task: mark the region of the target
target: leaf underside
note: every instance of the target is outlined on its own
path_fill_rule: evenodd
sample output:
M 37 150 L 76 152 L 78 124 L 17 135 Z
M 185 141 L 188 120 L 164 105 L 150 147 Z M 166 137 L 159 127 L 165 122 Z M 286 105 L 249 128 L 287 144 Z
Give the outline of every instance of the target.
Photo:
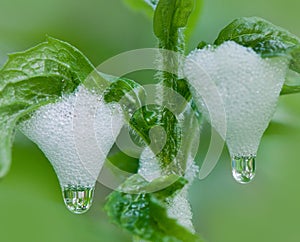
M 214 43 L 215 45 L 219 45 L 227 41 L 233 41 L 246 47 L 250 47 L 264 58 L 268 58 L 282 56 L 290 59 L 289 68 L 281 94 L 295 93 L 300 91 L 300 39 L 286 30 L 258 17 L 243 17 L 235 20 L 223 29 Z

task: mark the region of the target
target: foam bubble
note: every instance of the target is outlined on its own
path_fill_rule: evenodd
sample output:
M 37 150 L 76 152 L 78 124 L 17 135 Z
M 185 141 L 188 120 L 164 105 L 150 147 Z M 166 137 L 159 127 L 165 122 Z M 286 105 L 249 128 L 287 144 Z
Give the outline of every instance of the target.
M 193 233 L 195 233 L 195 230 L 193 226 L 192 219 L 193 215 L 192 211 L 191 206 L 188 200 L 188 190 L 184 187 L 178 194 L 172 198 L 168 198 L 166 202 L 167 202 L 167 208 L 168 208 L 167 212 L 169 217 L 172 218 L 176 219 L 180 225 L 186 228 L 192 232 Z
M 63 98 L 55 103 L 43 106 L 33 113 L 29 119 L 20 123 L 19 128 L 24 134 L 39 146 L 54 167 L 60 183 L 62 187 L 73 185 L 90 186 L 94 185 L 107 155 L 113 144 L 116 136 L 120 130 L 123 124 L 123 119 L 121 113 L 118 108 L 114 108 L 104 103 L 102 98 L 94 94 L 83 87 L 79 87 L 78 91 L 68 96 L 61 97 Z
M 151 150 L 149 147 L 146 147 L 144 151 L 142 153 L 140 159 L 138 173 L 139 174 L 145 178 L 146 180 L 150 182 L 162 176 L 162 171 L 160 167 L 159 163 L 155 155 Z
M 252 49 L 244 47 L 233 42 L 226 42 L 217 48 L 209 47 L 194 51 L 188 56 L 185 67 L 185 73 L 191 85 L 192 92 L 197 106 L 207 119 L 210 120 L 215 129 L 221 134 L 226 141 L 230 152 L 232 156 L 243 156 L 256 155 L 260 140 L 271 119 L 276 107 L 277 100 L 284 82 L 287 68 L 287 60 L 281 57 L 269 59 L 263 59 L 256 53 Z
M 192 215 L 193 217 L 192 210 L 190 204 L 188 200 L 188 191 L 189 187 L 192 183 L 195 178 L 199 168 L 194 162 L 192 157 L 189 157 L 188 159 L 184 178 L 188 180 L 189 183 L 180 191 L 173 197 L 167 198 L 166 203 L 168 216 L 177 220 L 179 224 L 190 230 L 191 232 L 195 232 L 192 222 Z M 150 182 L 159 177 L 162 176 L 163 172 L 159 165 L 159 162 L 150 148 L 146 148 L 143 152 L 140 159 L 140 166 L 138 172 L 141 175 L 148 181 Z
M 167 209 L 168 216 L 172 218 L 177 219 L 178 223 L 183 226 L 189 230 L 193 233 L 195 233 L 195 230 L 193 225 L 192 220 L 193 215 L 191 206 L 188 200 L 188 193 L 190 185 L 192 184 L 199 170 L 199 168 L 195 163 L 192 157 L 189 157 L 187 162 L 187 166 L 184 177 L 188 182 L 188 184 L 180 191 L 174 197 L 170 198 L 167 199 L 167 205 L 168 211 Z

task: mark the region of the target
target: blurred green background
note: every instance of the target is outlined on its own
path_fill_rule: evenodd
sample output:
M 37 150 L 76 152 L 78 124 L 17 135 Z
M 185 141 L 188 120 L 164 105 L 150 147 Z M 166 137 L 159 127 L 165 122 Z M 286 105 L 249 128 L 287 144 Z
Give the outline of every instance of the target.
M 257 175 L 255 181 L 249 185 L 243 186 L 235 183 L 231 176 L 229 157 L 225 150 L 221 160 L 210 176 L 202 181 L 196 181 L 192 187 L 190 197 L 194 213 L 194 221 L 196 230 L 211 242 L 298 242 L 300 235 L 299 225 L 300 209 L 300 192 L 298 181 L 300 170 L 300 94 L 281 97 L 274 119 L 262 140 L 257 159 Z M 54 0 L 50 1 L 40 0 L 0 0 L 0 64 L 4 63 L 7 53 L 26 49 L 44 40 L 46 34 L 67 41 L 76 46 L 96 65 L 110 57 L 127 50 L 155 46 L 156 41 L 152 33 L 152 22 L 143 14 L 131 11 L 121 0 L 88 0 L 84 1 L 70 0 Z M 18 133 L 13 150 L 13 160 L 10 173 L 0 181 L 0 242 L 93 242 L 130 241 L 130 235 L 110 224 L 102 208 L 109 190 L 98 184 L 94 204 L 91 210 L 84 215 L 73 215 L 65 209 L 61 196 L 60 188 L 55 174 L 51 166 L 39 149 L 22 135 Z M 193 49 L 200 40 L 211 41 L 216 37 L 220 29 L 236 17 L 257 15 L 265 18 L 276 24 L 284 27 L 300 37 L 299 16 L 300 2 L 296 0 L 254 0 L 250 1 L 230 0 L 205 0 L 203 11 L 189 45 L 189 49 Z

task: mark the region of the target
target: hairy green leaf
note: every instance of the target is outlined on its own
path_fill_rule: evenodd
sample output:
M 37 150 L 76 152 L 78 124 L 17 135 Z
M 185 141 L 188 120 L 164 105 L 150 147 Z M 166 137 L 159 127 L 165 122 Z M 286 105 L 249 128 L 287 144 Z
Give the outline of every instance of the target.
M 181 47 L 180 38 L 179 40 L 180 35 L 179 30 L 187 25 L 189 17 L 194 7 L 194 0 L 160 0 L 156 8 L 154 15 L 153 24 L 154 28 L 154 32 L 160 42 L 160 47 L 170 50 L 178 51 Z
M 130 121 L 131 125 L 141 137 L 143 137 L 146 142 L 150 147 L 161 163 L 162 168 L 167 167 L 171 162 L 175 160 L 177 153 L 179 150 L 181 142 L 181 129 L 178 121 L 175 115 L 169 110 L 160 106 L 156 105 L 147 105 L 136 111 L 133 115 Z M 151 131 L 153 132 L 152 128 L 158 126 L 163 128 L 167 137 L 165 141 L 160 138 L 161 134 L 157 133 L 154 135 L 155 139 L 151 139 Z
M 145 93 L 143 87 L 141 86 L 137 83 L 129 79 L 123 78 L 119 78 L 119 79 L 111 83 L 109 87 L 104 91 L 104 98 L 105 102 L 110 103 L 119 103 L 124 111 L 125 118 L 129 121 L 134 112 L 142 106 L 142 102 L 145 98 Z
M 64 94 L 72 93 L 76 88 L 94 69 L 92 65 L 83 54 L 73 47 L 65 42 L 52 38 L 48 38 L 46 42 L 42 43 L 35 47 L 26 51 L 10 55 L 7 62 L 0 71 L 0 177 L 4 176 L 7 172 L 9 168 L 11 160 L 11 150 L 15 127 L 17 123 L 20 119 L 41 106 L 57 100 Z
M 184 42 L 183 29 L 187 24 L 190 16 L 195 4 L 195 0 L 160 0 L 155 10 L 153 22 L 154 32 L 159 40 L 159 47 L 163 49 L 170 50 L 170 52 L 162 52 L 160 63 L 163 70 L 172 70 L 172 73 L 164 71 L 158 73 L 157 77 L 159 78 L 160 82 L 158 85 L 164 86 L 173 90 L 188 100 L 191 98 L 189 88 L 185 80 L 178 78 L 179 70 L 182 61 L 180 55 L 184 53 Z M 154 123 L 161 125 L 164 129 L 168 137 L 167 138 L 166 144 L 160 152 L 156 153 L 163 168 L 170 164 L 177 155 L 182 139 L 181 135 L 182 131 L 175 116 L 164 108 L 156 108 L 156 110 L 145 110 L 141 112 L 150 116 L 155 112 L 157 117 Z M 180 114 L 184 109 L 187 102 L 179 103 L 176 97 L 165 90 L 161 94 L 162 103 L 167 103 L 171 107 L 176 106 Z M 181 167 L 174 167 L 174 171 L 180 174 Z M 150 129 L 144 131 L 145 135 L 147 136 Z M 174 54 L 175 51 L 179 54 Z
M 239 44 L 251 48 L 265 58 L 270 57 L 285 56 L 290 59 L 289 69 L 284 86 L 282 90 L 281 94 L 285 94 L 299 92 L 300 88 L 300 79 L 298 74 L 300 73 L 300 39 L 286 30 L 258 17 L 249 17 L 245 18 L 240 18 L 235 20 L 223 29 L 215 41 L 215 45 L 219 45 L 226 41 L 234 41 Z
M 173 98 L 178 112 L 182 114 L 182 118 L 179 122 L 175 114 L 163 105 L 152 104 L 147 106 L 144 102 L 147 98 L 142 87 L 132 81 L 125 79 L 120 79 L 117 81 L 113 82 L 105 92 L 104 98 L 106 102 L 110 103 L 115 102 L 120 104 L 123 109 L 124 113 L 129 125 L 131 138 L 139 147 L 149 146 L 160 162 L 161 168 L 168 173 L 172 172 L 178 174 L 184 174 L 186 163 L 191 153 L 195 153 L 194 149 L 197 148 L 198 130 L 201 119 L 198 112 L 195 107 L 184 107 L 191 98 L 191 94 L 184 78 L 177 81 L 181 91 L 182 100 L 177 100 L 175 95 L 167 101 L 170 106 Z M 165 131 L 166 139 L 162 138 L 161 131 L 156 132 L 155 129 L 158 125 Z M 181 134 L 189 134 L 184 136 Z M 184 99 L 186 103 L 183 103 Z
M 261 18 L 255 17 L 243 17 L 235 20 L 222 30 L 219 35 L 215 42 L 216 45 L 219 45 L 226 41 L 234 41 L 239 44 L 247 47 L 251 47 L 254 51 L 260 54 L 264 57 L 271 57 L 285 55 L 290 53 L 293 49 L 298 48 L 300 43 L 299 38 L 284 29 L 274 25 L 271 23 Z
M 114 223 L 127 230 L 142 239 L 147 240 L 161 242 L 167 241 L 171 242 L 190 241 L 188 242 L 201 241 L 199 237 L 189 231 L 177 223 L 175 219 L 168 217 L 165 201 L 167 198 L 175 195 L 177 191 L 181 190 L 186 183 L 185 179 L 178 177 L 175 180 L 170 186 L 157 192 L 151 193 L 147 193 L 149 187 L 159 187 L 159 184 L 164 184 L 174 180 L 175 176 L 160 178 L 150 183 L 139 175 L 133 175 L 121 186 L 120 191 L 114 191 L 109 196 L 105 208 L 109 216 Z
M 113 82 L 105 92 L 104 98 L 107 103 L 115 102 L 120 104 L 124 111 L 124 114 L 131 128 L 132 138 L 137 141 L 140 145 L 148 145 L 155 154 L 161 163 L 161 168 L 166 168 L 176 157 L 181 145 L 181 128 L 175 115 L 171 111 L 164 107 L 155 104 L 149 105 L 145 105 L 146 95 L 142 87 L 136 83 L 127 79 L 120 79 L 117 81 Z M 182 91 L 183 100 L 190 99 L 191 97 L 186 81 L 182 79 L 177 82 Z M 161 139 L 161 133 L 152 133 L 155 126 L 159 126 L 164 129 L 166 136 L 166 140 Z M 179 169 L 174 168 L 174 172 L 179 173 Z M 179 106 L 178 101 L 179 100 L 175 100 Z M 141 142 L 137 139 L 142 139 L 142 142 Z M 155 139 L 151 139 L 154 135 Z
M 195 0 L 160 0 L 155 11 L 153 22 L 154 30 L 155 34 L 159 40 L 159 47 L 165 49 L 177 52 L 184 52 L 184 47 L 183 35 L 181 32 L 182 28 L 186 27 L 190 17 L 195 5 Z M 173 70 L 173 73 L 163 72 L 158 76 L 161 80 L 164 85 L 171 88 L 177 92 L 188 100 L 190 97 L 189 89 L 184 79 L 178 79 L 177 74 L 179 67 L 182 63 L 180 63 L 180 56 L 172 53 L 165 52 L 162 56 L 161 63 L 166 70 Z M 201 1 L 197 0 L 196 5 L 198 10 L 200 9 Z M 195 15 L 193 19 L 195 22 Z

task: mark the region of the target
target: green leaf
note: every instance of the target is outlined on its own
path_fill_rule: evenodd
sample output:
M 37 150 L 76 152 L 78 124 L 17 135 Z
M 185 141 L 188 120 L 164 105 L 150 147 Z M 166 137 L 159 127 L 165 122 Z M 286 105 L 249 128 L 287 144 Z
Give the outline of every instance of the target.
M 300 43 L 299 38 L 282 28 L 274 25 L 271 23 L 261 18 L 255 17 L 247 17 L 241 18 L 235 20 L 222 30 L 219 35 L 215 42 L 216 45 L 219 45 L 226 41 L 234 41 L 239 44 L 251 48 L 256 52 L 260 54 L 264 57 L 269 57 L 280 56 L 285 55 L 291 53 L 293 49 L 298 48 Z
M 208 46 L 209 46 L 209 43 L 208 43 L 204 41 L 200 41 L 197 47 L 197 49 L 203 49 Z
M 282 90 L 281 94 L 286 94 L 300 91 L 300 76 L 298 75 L 300 72 L 300 39 L 286 30 L 258 17 L 248 17 L 246 18 L 240 18 L 235 20 L 222 30 L 215 42 L 216 45 L 220 45 L 226 41 L 234 41 L 239 44 L 251 48 L 265 58 L 272 57 L 283 56 L 290 59 L 289 68 L 290 70 L 287 74 L 286 81 Z
M 189 17 L 194 7 L 194 0 L 160 0 L 156 8 L 153 21 L 154 31 L 155 34 L 160 41 L 160 47 L 165 49 L 177 51 L 181 49 L 182 45 L 180 42 L 179 30 L 187 25 Z
M 142 11 L 148 16 L 152 18 L 152 17 L 154 13 L 154 9 L 155 9 L 157 4 L 159 0 L 124 0 L 126 4 L 128 4 L 131 8 L 135 10 Z
M 190 16 L 187 24 L 187 28 L 185 30 L 185 35 L 186 43 L 189 40 L 194 32 L 194 30 L 196 26 L 199 21 L 200 16 L 203 6 L 203 0 L 195 0 L 195 5 L 193 10 Z
M 197 145 L 198 133 L 201 120 L 199 113 L 191 102 L 192 107 L 185 108 L 186 104 L 191 98 L 191 94 L 189 90 L 187 82 L 183 79 L 178 80 L 178 85 L 180 88 L 182 98 L 186 103 L 183 103 L 174 96 L 168 99 L 168 103 L 166 106 L 171 105 L 172 99 L 176 105 L 177 112 L 182 114 L 182 118 L 179 122 L 176 117 L 171 111 L 167 109 L 164 104 L 160 105 L 153 104 L 148 106 L 144 102 L 147 98 L 142 87 L 130 80 L 126 79 L 120 79 L 111 84 L 109 88 L 106 89 L 104 97 L 107 103 L 115 102 L 121 104 L 127 121 L 130 126 L 130 134 L 132 139 L 138 146 L 143 147 L 148 145 L 156 156 L 163 170 L 168 173 L 183 174 L 185 169 L 187 160 L 194 151 Z M 155 139 L 155 137 L 161 137 L 161 133 L 155 133 L 152 129 L 158 126 L 164 129 L 166 135 L 166 139 Z M 189 134 L 184 136 L 183 134 Z
M 150 183 L 139 175 L 133 175 L 121 186 L 120 191 L 114 191 L 109 196 L 105 208 L 109 216 L 114 223 L 142 239 L 147 240 L 161 242 L 167 241 L 172 242 L 187 241 L 192 242 L 197 241 L 201 241 L 199 237 L 177 223 L 175 219 L 168 217 L 165 201 L 168 197 L 174 196 L 177 192 L 181 190 L 186 183 L 185 178 L 176 177 L 175 182 L 166 188 L 154 193 L 147 193 L 149 187 L 159 187 L 159 184 L 164 184 L 170 180 L 174 181 L 175 175 L 160 178 Z
M 123 109 L 125 117 L 130 125 L 131 129 L 132 138 L 136 140 L 141 146 L 148 145 L 156 155 L 161 163 L 161 167 L 164 168 L 168 166 L 175 158 L 181 145 L 181 129 L 178 121 L 175 115 L 169 110 L 158 105 L 145 105 L 146 95 L 143 88 L 133 81 L 126 79 L 120 79 L 112 83 L 109 88 L 106 89 L 104 98 L 107 103 L 115 102 L 120 104 Z M 162 127 L 166 132 L 166 142 L 162 144 L 160 141 L 165 142 L 161 139 L 156 139 L 153 143 L 151 139 L 150 130 L 153 131 L 152 128 L 157 126 Z M 177 82 L 182 91 L 182 96 L 186 99 L 190 99 L 191 97 L 186 81 L 182 79 Z M 179 173 L 179 169 L 175 168 L 174 172 Z M 178 100 L 175 100 L 178 106 Z M 138 140 L 142 138 L 142 142 Z
M 120 78 L 117 80 L 112 82 L 108 88 L 104 91 L 104 99 L 106 103 L 119 103 L 121 106 L 124 112 L 125 118 L 129 121 L 135 110 L 139 109 L 142 105 L 142 102 L 145 98 L 145 93 L 143 87 L 137 83 L 129 79 L 125 78 Z
M 116 144 L 112 149 L 113 150 L 115 150 L 115 152 L 107 157 L 107 161 L 108 161 L 114 166 L 123 171 L 125 171 L 129 173 L 137 173 L 139 165 L 139 160 L 126 154 L 120 150 L 118 148 Z
M 0 71 L 0 177 L 4 176 L 9 169 L 11 160 L 11 149 L 16 125 L 19 120 L 27 115 L 41 106 L 57 100 L 64 94 L 72 93 L 76 88 L 94 69 L 92 65 L 81 52 L 65 42 L 57 40 L 53 38 L 48 38 L 46 42 L 42 43 L 35 47 L 26 51 L 10 55 L 7 62 Z
M 144 106 L 135 112 L 130 120 L 130 124 L 141 137 L 145 140 L 147 145 L 149 145 L 151 149 L 158 158 L 160 162 L 162 168 L 166 168 L 171 162 L 175 160 L 177 154 L 180 148 L 181 140 L 181 129 L 178 121 L 175 115 L 169 110 L 160 106 L 152 104 Z M 153 143 L 150 136 L 150 130 L 153 131 L 152 128 L 158 126 L 163 128 L 166 134 L 166 140 L 156 138 Z M 172 172 L 179 172 L 177 169 Z M 157 137 L 159 134 L 154 135 Z
M 180 55 L 184 53 L 184 39 L 183 30 L 187 25 L 190 16 L 195 6 L 195 0 L 160 0 L 155 10 L 153 22 L 154 32 L 159 40 L 159 47 L 163 49 L 174 51 L 179 53 L 179 55 L 173 54 L 173 52 L 162 52 L 161 60 L 158 61 L 162 65 L 161 69 L 166 70 L 174 70 L 170 73 L 165 71 L 158 73 L 157 77 L 159 78 L 161 87 L 157 87 L 163 90 L 163 86 L 170 88 L 182 96 L 187 100 L 191 98 L 189 89 L 186 80 L 178 78 L 179 68 L 182 65 Z M 157 113 L 157 120 L 149 120 L 163 127 L 168 137 L 167 138 L 166 144 L 158 154 L 154 152 L 160 160 L 162 169 L 164 168 L 172 162 L 178 153 L 182 138 L 182 131 L 175 116 L 164 108 L 156 108 L 156 111 L 151 106 L 148 111 L 144 109 L 144 115 L 152 116 L 151 113 Z M 184 109 L 187 102 L 181 103 L 173 96 L 164 91 L 161 94 L 162 103 L 166 103 L 170 106 L 176 106 L 180 114 Z M 180 174 L 181 167 L 172 167 L 172 171 Z M 144 130 L 144 135 L 147 136 L 149 129 Z
M 164 49 L 182 53 L 184 52 L 184 41 L 183 34 L 181 30 L 187 25 L 189 18 L 194 8 L 195 4 L 195 0 L 160 0 L 156 8 L 154 15 L 153 24 L 154 32 L 159 40 L 159 47 Z M 175 91 L 180 93 L 181 88 L 177 86 L 183 83 L 179 81 L 176 75 L 181 64 L 178 56 L 171 53 L 164 53 L 161 57 L 162 69 L 169 70 L 173 70 L 173 73 L 164 72 L 163 71 L 159 77 L 164 85 L 171 88 Z M 199 3 L 197 0 L 197 7 Z

